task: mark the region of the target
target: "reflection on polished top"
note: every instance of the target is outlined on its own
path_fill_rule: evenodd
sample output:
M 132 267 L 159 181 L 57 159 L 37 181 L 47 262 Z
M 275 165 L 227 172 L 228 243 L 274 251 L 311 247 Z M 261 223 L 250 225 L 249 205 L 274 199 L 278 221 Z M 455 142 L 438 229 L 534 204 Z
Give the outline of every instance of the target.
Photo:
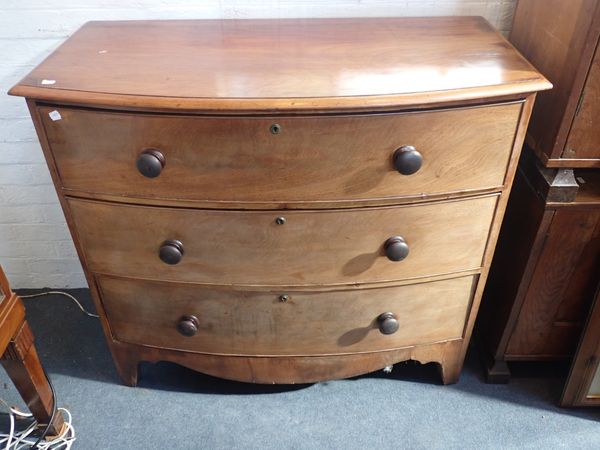
M 45 61 L 11 90 L 11 94 L 47 100 L 144 108 L 166 108 L 214 110 L 258 110 L 267 107 L 272 110 L 361 108 L 372 109 L 416 104 L 430 104 L 496 97 L 551 88 L 550 84 L 497 32 L 482 17 L 438 17 L 426 18 L 234 20 L 88 22 Z

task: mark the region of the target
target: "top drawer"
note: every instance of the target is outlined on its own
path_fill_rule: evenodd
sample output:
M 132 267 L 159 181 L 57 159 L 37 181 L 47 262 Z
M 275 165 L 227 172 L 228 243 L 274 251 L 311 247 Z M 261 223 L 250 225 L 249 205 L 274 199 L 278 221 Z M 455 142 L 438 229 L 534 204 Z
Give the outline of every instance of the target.
M 502 186 L 521 109 L 521 102 L 498 105 L 411 113 L 367 115 L 275 117 L 207 117 L 99 111 L 62 107 L 38 107 L 63 187 L 81 193 L 103 194 L 160 200 L 246 204 L 250 208 L 324 202 L 343 204 L 362 200 L 379 201 L 450 194 Z M 422 167 L 415 173 L 406 176 L 395 169 L 394 152 L 402 146 L 413 146 L 422 156 Z M 153 178 L 141 175 L 135 161 L 148 149 L 159 152 L 165 160 L 161 170 L 158 156 L 144 156 L 161 171 Z

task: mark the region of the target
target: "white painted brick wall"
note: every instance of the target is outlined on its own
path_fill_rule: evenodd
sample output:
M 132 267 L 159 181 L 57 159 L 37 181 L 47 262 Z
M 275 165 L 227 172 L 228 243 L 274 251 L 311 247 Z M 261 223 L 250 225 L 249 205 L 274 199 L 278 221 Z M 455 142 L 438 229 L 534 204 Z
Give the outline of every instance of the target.
M 6 96 L 5 92 L 45 57 L 84 22 L 91 20 L 148 19 L 317 17 L 470 15 L 482 15 L 504 33 L 508 33 L 516 0 L 280 0 L 27 0 L 0 0 L 0 260 L 14 287 L 82 287 L 86 284 L 32 126 L 23 99 Z

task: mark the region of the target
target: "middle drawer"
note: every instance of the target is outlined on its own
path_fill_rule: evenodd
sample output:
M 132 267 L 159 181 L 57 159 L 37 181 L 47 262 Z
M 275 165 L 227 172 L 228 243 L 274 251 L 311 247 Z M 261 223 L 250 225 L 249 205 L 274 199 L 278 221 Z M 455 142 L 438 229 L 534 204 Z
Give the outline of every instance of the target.
M 298 285 L 351 284 L 409 279 L 480 268 L 497 199 L 495 194 L 472 199 L 437 202 L 418 205 L 340 210 L 304 211 L 241 211 L 189 209 L 123 205 L 72 198 L 68 200 L 75 226 L 89 269 L 95 272 L 140 278 L 215 284 L 270 285 Z M 400 262 L 391 259 L 404 257 Z

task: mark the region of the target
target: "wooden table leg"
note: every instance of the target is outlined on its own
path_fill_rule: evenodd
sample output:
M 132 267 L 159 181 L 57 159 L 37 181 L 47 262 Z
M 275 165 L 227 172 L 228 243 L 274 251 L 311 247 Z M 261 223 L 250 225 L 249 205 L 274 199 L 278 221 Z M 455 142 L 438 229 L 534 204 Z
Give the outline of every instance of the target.
M 34 344 L 34 338 L 27 322 L 25 320 L 10 342 L 1 358 L 1 362 L 20 394 L 38 423 L 43 426 L 49 423 L 54 405 L 50 386 L 44 372 Z M 57 411 L 49 430 L 48 435 L 55 435 L 59 434 L 63 426 L 64 421 L 61 413 Z

